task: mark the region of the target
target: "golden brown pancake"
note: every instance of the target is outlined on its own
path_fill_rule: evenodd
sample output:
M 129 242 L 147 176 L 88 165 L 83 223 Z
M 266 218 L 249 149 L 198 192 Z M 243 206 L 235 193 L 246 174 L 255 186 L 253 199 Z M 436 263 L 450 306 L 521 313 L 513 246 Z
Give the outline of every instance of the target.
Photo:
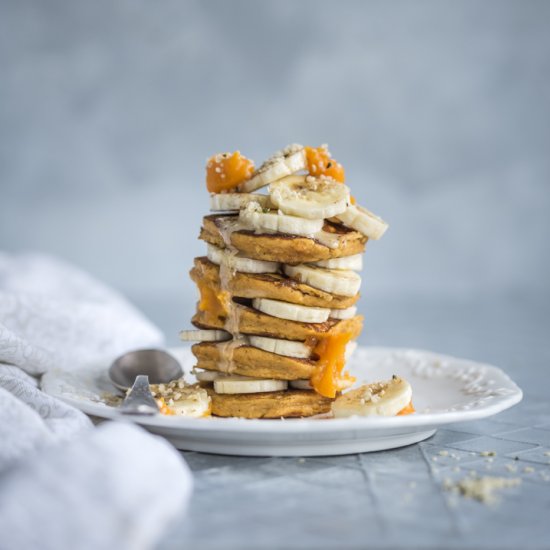
M 207 389 L 212 401 L 212 414 L 216 416 L 228 417 L 259 418 L 304 417 L 330 412 L 332 400 L 322 396 L 313 391 L 301 390 L 294 390 L 248 394 L 217 394 L 211 389 Z
M 234 304 L 239 333 L 265 336 L 298 341 L 303 341 L 312 337 L 321 337 L 326 335 L 345 332 L 350 334 L 351 339 L 357 338 L 361 332 L 363 320 L 363 316 L 357 315 L 347 320 L 329 319 L 322 323 L 308 323 L 281 319 L 240 304 Z M 192 319 L 192 324 L 199 328 L 210 329 L 225 329 L 224 320 L 220 317 L 208 319 L 209 323 L 207 321 L 208 314 L 198 310 Z
M 326 221 L 323 230 L 338 236 L 338 246 L 333 249 L 312 238 L 280 233 L 274 234 L 258 234 L 253 231 L 241 229 L 233 232 L 228 236 L 232 245 L 245 256 L 254 259 L 271 261 L 289 264 L 298 264 L 306 262 L 312 262 L 362 253 L 368 239 L 363 235 L 342 225 Z M 235 215 L 216 215 L 204 216 L 199 238 L 222 249 L 226 247 L 223 236 L 224 224 L 227 220 L 235 219 Z
M 227 289 L 234 297 L 249 298 L 268 298 L 307 306 L 340 309 L 348 308 L 355 304 L 359 298 L 359 294 L 353 297 L 338 296 L 296 281 L 280 274 L 252 274 L 236 272 L 228 283 Z M 196 283 L 205 282 L 215 289 L 220 289 L 219 266 L 210 261 L 205 257 L 199 257 L 194 259 L 194 266 L 190 273 L 191 279 Z
M 316 362 L 311 360 L 287 357 L 246 345 L 243 345 L 233 349 L 230 373 L 252 377 L 288 380 L 309 379 L 315 370 Z M 192 352 L 197 359 L 196 367 L 207 370 L 223 372 L 227 371 L 222 355 L 224 347 L 213 342 L 202 342 L 192 346 Z

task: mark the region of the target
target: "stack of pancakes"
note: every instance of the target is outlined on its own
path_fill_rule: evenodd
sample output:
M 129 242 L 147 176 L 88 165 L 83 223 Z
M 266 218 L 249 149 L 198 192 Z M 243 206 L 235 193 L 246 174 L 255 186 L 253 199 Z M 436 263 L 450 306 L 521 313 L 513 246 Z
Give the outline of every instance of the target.
M 192 321 L 200 340 L 191 347 L 197 361 L 194 372 L 200 384 L 207 389 L 212 401 L 212 414 L 224 417 L 262 418 L 303 417 L 329 412 L 334 398 L 354 381 L 343 369 L 345 361 L 362 329 L 363 317 L 356 314 L 355 304 L 359 297 L 359 292 L 331 293 L 315 284 L 316 279 L 303 276 L 303 269 L 313 269 L 321 275 L 335 271 L 322 266 L 335 267 L 348 264 L 337 259 L 352 257 L 359 260 L 368 238 L 365 234 L 348 227 L 335 217 L 324 220 L 321 233 L 300 235 L 254 227 L 243 223 L 242 210 L 205 215 L 199 238 L 208 244 L 208 256 L 196 257 L 190 275 L 201 295 Z M 256 211 L 282 215 L 281 211 L 269 205 L 269 195 L 260 195 L 261 208 L 254 202 Z M 308 316 L 310 310 L 316 317 L 315 322 L 291 319 L 285 312 L 290 308 Z

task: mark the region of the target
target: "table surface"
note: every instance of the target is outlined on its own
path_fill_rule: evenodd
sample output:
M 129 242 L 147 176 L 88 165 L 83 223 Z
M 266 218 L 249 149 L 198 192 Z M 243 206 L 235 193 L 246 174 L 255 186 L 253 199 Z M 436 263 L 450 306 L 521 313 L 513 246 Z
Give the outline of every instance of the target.
M 220 456 L 191 452 L 182 453 L 195 474 L 195 490 L 189 516 L 176 523 L 163 539 L 161 548 L 236 549 L 431 548 L 486 549 L 550 548 L 550 407 L 547 395 L 549 364 L 548 330 L 549 302 L 538 297 L 512 294 L 506 296 L 449 298 L 402 297 L 389 300 L 365 300 L 366 328 L 361 344 L 391 345 L 416 347 L 489 362 L 506 370 L 525 392 L 523 403 L 488 420 L 450 425 L 422 443 L 395 450 L 346 456 L 303 458 L 255 458 Z M 488 505 L 450 493 L 444 489 L 445 480 L 461 480 L 475 471 L 476 475 L 520 478 L 521 485 L 501 491 L 498 504 Z M 482 456 L 483 451 L 495 451 L 495 457 Z

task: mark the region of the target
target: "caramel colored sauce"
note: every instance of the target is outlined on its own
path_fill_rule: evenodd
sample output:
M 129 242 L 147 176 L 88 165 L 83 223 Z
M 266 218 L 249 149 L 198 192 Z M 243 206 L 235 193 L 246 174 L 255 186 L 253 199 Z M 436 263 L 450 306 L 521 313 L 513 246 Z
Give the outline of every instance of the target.
M 221 318 L 225 319 L 228 315 L 228 302 L 230 299 L 229 293 L 217 290 L 203 281 L 198 281 L 197 284 L 200 295 L 198 309 L 205 314 L 205 322 L 209 324 L 215 324 L 214 320 Z

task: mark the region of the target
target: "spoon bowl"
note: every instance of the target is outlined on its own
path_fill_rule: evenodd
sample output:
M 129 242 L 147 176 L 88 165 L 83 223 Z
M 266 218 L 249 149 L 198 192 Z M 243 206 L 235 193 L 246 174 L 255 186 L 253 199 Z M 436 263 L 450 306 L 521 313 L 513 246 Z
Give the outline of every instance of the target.
M 164 350 L 156 349 L 144 349 L 128 352 L 117 358 L 112 364 L 109 369 L 109 376 L 113 384 L 118 388 L 125 391 L 133 385 L 137 376 L 142 375 L 148 376 L 150 384 L 166 383 L 179 378 L 184 374 L 181 366 L 175 358 Z

